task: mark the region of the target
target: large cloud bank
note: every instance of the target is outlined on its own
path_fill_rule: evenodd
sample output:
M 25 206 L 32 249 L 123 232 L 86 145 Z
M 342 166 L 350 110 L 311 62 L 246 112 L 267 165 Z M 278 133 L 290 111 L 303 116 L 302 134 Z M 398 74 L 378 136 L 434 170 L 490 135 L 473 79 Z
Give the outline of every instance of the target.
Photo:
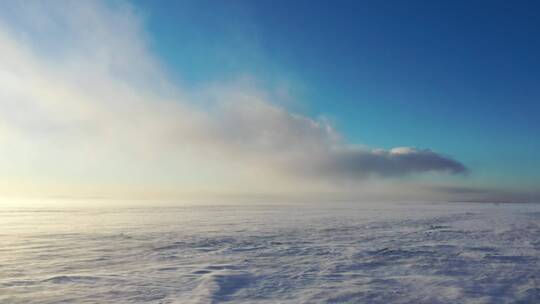
M 171 82 L 148 48 L 141 20 L 129 5 L 82 1 L 51 2 L 16 2 L 2 3 L 0 18 L 0 143 L 5 153 L 0 165 L 3 169 L 2 180 L 21 180 L 88 183 L 149 182 L 185 187 L 200 188 L 209 183 L 231 188 L 234 180 L 239 185 L 286 185 L 294 190 L 294 181 L 329 181 L 333 184 L 367 179 L 371 177 L 399 177 L 423 172 L 466 173 L 468 169 L 458 161 L 430 150 L 404 147 L 389 150 L 373 149 L 347 143 L 327 120 L 293 113 L 273 101 L 274 92 L 248 81 L 232 81 L 228 83 L 214 83 L 194 89 L 182 87 Z

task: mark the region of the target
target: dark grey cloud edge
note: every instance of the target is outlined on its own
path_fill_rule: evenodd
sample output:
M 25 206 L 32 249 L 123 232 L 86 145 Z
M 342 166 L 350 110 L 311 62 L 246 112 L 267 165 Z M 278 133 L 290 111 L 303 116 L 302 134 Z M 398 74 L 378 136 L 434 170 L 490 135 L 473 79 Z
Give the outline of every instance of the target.
M 330 178 L 357 179 L 361 179 L 373 176 L 380 177 L 398 177 L 417 173 L 436 172 L 440 172 L 452 174 L 468 174 L 469 170 L 465 165 L 451 158 L 439 154 L 427 149 L 405 148 L 397 148 L 390 150 L 370 150 L 350 148 L 341 148 L 343 149 L 329 151 L 325 156 L 320 158 L 311 164 L 304 163 L 304 169 L 306 174 L 315 174 Z
M 357 180 L 372 177 L 388 178 L 428 172 L 442 172 L 452 174 L 466 174 L 470 171 L 465 165 L 449 157 L 436 153 L 429 149 L 421 149 L 410 147 L 400 147 L 388 150 L 374 149 L 347 144 L 327 121 L 294 114 L 272 104 L 250 100 L 248 103 L 227 103 L 225 108 L 219 111 L 220 115 L 212 121 L 218 122 L 208 134 L 212 134 L 212 140 L 208 142 L 220 142 L 234 154 L 265 160 L 277 165 L 281 170 L 307 178 L 338 180 L 343 179 Z

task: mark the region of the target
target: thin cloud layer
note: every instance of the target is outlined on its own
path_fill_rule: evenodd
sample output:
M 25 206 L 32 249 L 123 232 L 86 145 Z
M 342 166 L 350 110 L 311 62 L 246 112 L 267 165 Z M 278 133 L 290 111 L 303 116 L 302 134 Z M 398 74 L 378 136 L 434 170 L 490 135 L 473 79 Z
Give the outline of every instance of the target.
M 371 149 L 347 143 L 327 120 L 293 113 L 273 101 L 272 91 L 243 81 L 210 85 L 198 90 L 180 87 L 171 82 L 146 46 L 142 22 L 127 4 L 112 6 L 98 2 L 56 2 L 45 5 L 35 2 L 2 3 L 16 19 L 0 14 L 0 145 L 10 148 L 2 162 L 4 182 L 16 175 L 28 180 L 69 182 L 76 176 L 83 183 L 117 183 L 148 182 L 198 188 L 210 183 L 232 188 L 255 183 L 263 188 L 278 185 L 294 189 L 294 182 L 303 183 L 307 180 L 338 182 L 343 179 L 356 181 L 372 177 L 385 178 L 428 172 L 459 174 L 467 173 L 467 168 L 457 161 L 427 149 L 397 148 L 389 150 Z M 56 45 L 50 45 L 39 37 L 55 36 Z
M 390 151 L 376 149 L 378 150 L 368 150 L 352 148 L 342 148 L 335 151 L 331 151 L 329 155 L 323 157 L 317 162 L 313 164 L 311 172 L 328 175 L 337 178 L 356 179 L 360 179 L 372 176 L 383 177 L 396 177 L 403 176 L 415 173 L 434 172 L 444 172 L 452 174 L 464 174 L 468 172 L 467 168 L 459 162 L 450 158 L 441 155 L 427 149 L 422 150 L 414 148 L 404 147 L 391 149 Z
M 222 145 L 228 145 L 239 154 L 248 154 L 243 157 L 253 156 L 266 159 L 280 169 L 296 175 L 311 178 L 320 178 L 336 180 L 347 179 L 352 180 L 372 177 L 398 177 L 416 173 L 431 172 L 440 172 L 452 174 L 465 174 L 469 171 L 463 164 L 451 158 L 443 156 L 428 149 L 401 147 L 388 150 L 362 148 L 347 144 L 325 119 L 318 120 L 290 113 L 267 102 L 262 102 L 252 96 L 243 101 L 239 98 L 230 98 L 237 102 L 220 110 L 221 116 L 214 120 L 219 122 L 216 128 L 220 131 L 212 142 L 219 138 L 223 140 Z

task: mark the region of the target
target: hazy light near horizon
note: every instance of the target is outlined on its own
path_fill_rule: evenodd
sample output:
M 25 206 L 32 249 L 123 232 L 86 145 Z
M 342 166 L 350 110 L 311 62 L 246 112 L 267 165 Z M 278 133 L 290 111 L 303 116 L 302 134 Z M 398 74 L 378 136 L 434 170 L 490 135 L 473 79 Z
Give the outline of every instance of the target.
M 415 185 L 402 178 L 419 173 L 437 173 L 463 174 L 469 171 L 462 163 L 427 149 L 403 147 L 390 150 L 374 149 L 347 142 L 328 120 L 294 113 L 273 101 L 283 88 L 265 88 L 249 77 L 193 88 L 183 87 L 170 81 L 161 63 L 150 51 L 146 41 L 143 21 L 128 3 L 105 4 L 101 2 L 58 2 L 53 3 L 29 2 L 3 3 L 6 8 L 0 16 L 0 143 L 6 148 L 0 164 L 2 168 L 0 190 L 6 194 L 121 195 L 149 196 L 158 194 L 191 195 L 210 193 L 289 193 L 303 194 L 316 191 L 330 193 L 338 191 L 376 196 L 380 192 L 392 197 L 405 193 L 430 196 L 434 193 L 424 185 Z

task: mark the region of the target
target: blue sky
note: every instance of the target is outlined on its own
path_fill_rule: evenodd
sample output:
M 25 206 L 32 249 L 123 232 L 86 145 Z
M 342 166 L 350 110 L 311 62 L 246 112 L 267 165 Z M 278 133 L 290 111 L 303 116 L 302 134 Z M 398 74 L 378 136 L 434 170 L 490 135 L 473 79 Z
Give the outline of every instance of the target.
M 429 147 L 449 154 L 463 161 L 488 184 L 535 186 L 540 178 L 540 141 L 535 139 L 540 132 L 540 87 L 538 83 L 540 76 L 540 20 L 536 13 L 540 7 L 535 1 L 512 3 L 505 1 L 331 1 L 190 1 L 158 3 L 151 1 L 134 1 L 135 5 L 146 15 L 153 48 L 167 64 L 171 73 L 186 82 L 201 83 L 248 73 L 270 83 L 286 83 L 291 91 L 304 104 L 301 110 L 313 115 L 328 115 L 350 141 L 385 148 L 397 146 Z
M 536 2 L 473 1 L 130 1 L 57 2 L 47 5 L 36 2 L 16 1 L 1 4 L 0 19 L 1 58 L 0 90 L 0 144 L 11 149 L 0 165 L 0 193 L 96 196 L 177 196 L 198 194 L 322 196 L 360 199 L 493 200 L 537 200 L 540 176 L 539 140 L 540 88 L 540 19 L 535 14 L 540 7 Z

